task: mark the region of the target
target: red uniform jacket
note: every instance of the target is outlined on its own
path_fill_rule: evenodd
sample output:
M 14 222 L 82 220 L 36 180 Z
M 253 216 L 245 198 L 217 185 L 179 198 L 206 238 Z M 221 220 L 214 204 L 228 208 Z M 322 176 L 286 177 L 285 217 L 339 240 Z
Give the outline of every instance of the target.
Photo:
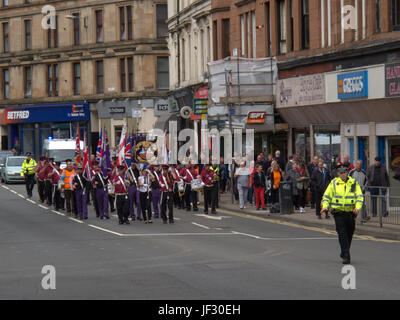
M 115 188 L 115 194 L 123 194 L 128 193 L 128 187 L 124 184 L 125 182 L 124 177 L 125 176 L 121 177 L 117 175 L 118 176 L 113 177 L 112 181 L 114 185 L 114 183 L 116 183 Z
M 164 192 L 171 191 L 173 190 L 173 184 L 174 182 L 172 176 L 168 177 L 168 173 L 164 171 L 162 175 L 159 175 L 159 180 L 160 190 Z
M 187 183 L 191 183 L 192 180 L 196 179 L 197 175 L 197 174 L 194 168 L 186 169 L 188 168 L 182 168 L 180 174 L 183 179 L 184 182 Z M 190 170 L 190 174 L 189 172 Z
M 203 169 L 201 173 L 201 178 L 203 182 L 206 186 L 213 186 L 214 172 L 213 170 L 209 169 L 208 170 L 204 169 Z

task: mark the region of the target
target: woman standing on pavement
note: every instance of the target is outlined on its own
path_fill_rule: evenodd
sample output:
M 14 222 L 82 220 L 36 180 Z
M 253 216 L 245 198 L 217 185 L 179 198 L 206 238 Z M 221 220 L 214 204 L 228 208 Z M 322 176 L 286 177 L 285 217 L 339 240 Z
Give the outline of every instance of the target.
M 310 178 L 306 166 L 303 162 L 299 167 L 298 171 L 300 175 L 300 179 L 297 184 L 297 188 L 299 192 L 299 201 L 300 213 L 305 213 L 306 197 L 309 186 Z
M 239 199 L 240 207 L 241 209 L 245 209 L 247 200 L 249 185 L 250 174 L 250 170 L 249 169 L 245 167 L 245 162 L 240 162 L 240 167 L 236 170 L 235 174 L 235 178 L 237 178 L 237 187 L 239 195 Z
M 266 184 L 266 179 L 265 175 L 263 171 L 263 168 L 261 164 L 257 165 L 256 170 L 252 178 L 253 182 L 253 186 L 255 191 L 256 204 L 257 210 L 260 210 L 260 203 L 261 201 L 262 209 L 266 211 L 264 195 L 264 191 Z
M 282 173 L 277 161 L 273 160 L 271 164 L 271 169 L 272 169 L 269 175 L 269 179 L 271 182 L 271 213 L 273 213 L 273 208 L 275 204 L 279 204 L 279 185 L 280 183 L 283 179 Z

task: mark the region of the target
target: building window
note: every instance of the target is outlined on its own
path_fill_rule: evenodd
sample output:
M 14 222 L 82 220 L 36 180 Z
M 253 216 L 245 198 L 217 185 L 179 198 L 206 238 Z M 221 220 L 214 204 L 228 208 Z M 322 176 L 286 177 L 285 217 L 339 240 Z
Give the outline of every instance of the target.
M 186 56 L 185 51 L 186 53 L 186 43 L 184 38 L 182 38 L 181 41 L 181 65 L 182 81 L 185 81 L 186 79 L 186 65 L 185 60 Z
M 96 22 L 96 42 L 103 42 L 103 11 L 101 10 L 97 10 L 96 12 L 95 10 Z
M 392 20 L 393 30 L 398 31 L 400 30 L 400 0 L 392 0 Z
M 230 56 L 230 20 L 228 19 L 223 19 L 222 22 L 222 54 L 223 54 L 222 58 L 224 58 Z
M 132 36 L 133 32 L 132 27 L 133 27 L 132 20 L 132 8 L 131 6 L 127 6 L 125 7 L 120 7 L 119 9 L 120 29 L 120 40 L 132 40 Z
M 74 95 L 80 95 L 81 93 L 81 71 L 80 64 L 79 62 L 77 63 L 73 63 L 73 87 Z
M 265 4 L 265 15 L 266 19 L 265 23 L 266 27 L 266 40 L 267 52 L 267 56 L 271 56 L 271 25 L 270 20 L 271 22 L 270 15 L 270 3 L 268 2 L 266 3 Z
M 218 22 L 215 20 L 213 23 L 213 45 L 214 53 L 213 51 L 214 59 L 217 60 L 219 59 L 218 52 Z
M 32 96 L 32 67 L 30 66 L 24 68 L 24 95 L 26 98 Z
M 103 61 L 101 60 L 95 62 L 96 64 L 96 74 L 95 72 L 96 78 L 96 92 L 99 93 L 104 93 L 104 76 Z
M 289 50 L 287 51 L 293 51 L 294 49 L 294 19 L 293 4 L 292 0 L 289 0 L 289 27 L 288 36 Z M 303 2 L 302 0 L 301 2 Z
M 278 12 L 277 16 L 278 20 L 278 49 L 279 54 L 286 54 L 287 50 L 286 39 L 286 15 L 285 0 L 277 0 L 277 8 Z
M 9 26 L 7 22 L 2 24 L 3 30 L 3 52 L 7 53 L 8 51 L 9 53 Z
M 309 20 L 309 0 L 302 0 L 302 48 L 305 49 L 309 49 L 310 43 L 310 39 Z
M 134 90 L 134 68 L 133 59 L 132 57 L 127 59 L 128 69 L 128 88 L 129 92 L 133 92 Z
M 3 0 L 3 7 L 9 6 L 8 5 L 8 0 Z
M 10 79 L 9 76 L 9 70 L 7 69 L 3 69 L 3 98 L 5 99 L 9 99 Z
M 156 20 L 157 28 L 157 38 L 161 38 L 165 37 L 168 33 L 168 26 L 166 22 L 168 18 L 168 12 L 167 5 L 161 4 L 160 4 L 156 6 L 156 16 L 157 22 Z
M 160 89 L 169 89 L 169 61 L 168 57 L 158 57 L 157 60 L 157 88 Z
M 80 13 L 73 13 L 72 16 L 74 17 L 73 20 L 73 37 L 74 45 L 80 45 Z
M 25 48 L 26 50 L 30 50 L 31 48 L 31 22 L 30 20 L 26 20 L 24 21 L 25 33 Z
M 55 29 L 48 28 L 48 48 L 57 48 L 58 46 L 58 16 L 56 16 L 55 19 Z
M 241 46 L 241 55 L 245 57 L 252 58 L 250 57 L 256 58 L 256 20 L 255 11 L 251 11 L 244 14 L 240 16 L 240 24 Z
M 48 96 L 58 96 L 58 89 L 59 91 L 58 82 L 58 64 L 51 64 L 47 66 L 47 78 L 48 88 L 47 86 L 48 92 Z
M 133 66 L 133 58 L 129 57 L 131 58 L 121 58 L 120 61 L 120 73 L 121 91 L 124 92 L 128 92 L 126 91 L 133 92 L 134 90 L 133 81 L 134 81 L 133 77 L 134 73 Z

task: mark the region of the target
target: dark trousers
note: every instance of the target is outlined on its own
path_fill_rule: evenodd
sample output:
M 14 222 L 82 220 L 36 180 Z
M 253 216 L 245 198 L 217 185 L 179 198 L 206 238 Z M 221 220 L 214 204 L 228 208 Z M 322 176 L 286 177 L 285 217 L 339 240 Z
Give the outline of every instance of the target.
M 25 175 L 25 181 L 26 189 L 28 197 L 32 197 L 33 195 L 33 190 L 35 183 L 35 174 L 30 175 L 26 174 Z
M 276 203 L 279 203 L 279 189 L 273 189 L 272 187 L 271 192 L 271 203 L 272 205 Z
M 75 215 L 77 215 L 76 205 L 75 200 L 75 196 L 73 191 L 71 190 L 65 190 L 64 193 L 65 197 L 66 209 L 67 213 L 71 213 L 71 212 Z
M 129 199 L 128 195 L 116 195 L 116 205 L 118 217 L 120 222 L 125 222 L 127 219 L 128 221 L 129 213 Z
M 45 200 L 45 187 L 46 189 L 45 181 L 38 180 L 38 193 L 40 201 L 41 202 L 43 203 Z
M 87 202 L 87 197 L 86 190 L 76 190 L 74 193 L 76 202 L 77 212 L 80 218 L 86 218 L 88 217 Z
M 114 205 L 115 200 L 115 196 L 113 196 L 109 194 L 108 197 L 109 202 L 110 206 L 111 213 L 112 212 L 116 211 L 115 210 L 115 203 Z
M 318 190 L 315 191 L 315 197 L 316 195 L 315 199 L 316 203 L 315 202 L 316 208 L 316 215 L 319 216 L 321 215 L 321 204 L 322 198 L 324 193 Z
M 215 205 L 218 209 L 219 205 L 219 192 L 220 188 L 219 186 L 219 182 L 214 182 L 214 187 L 212 192 L 214 197 L 215 197 Z
M 176 183 L 174 189 L 174 204 L 180 209 L 184 208 L 184 197 L 179 195 L 178 187 Z
M 311 184 L 310 188 L 311 196 L 311 205 L 314 206 L 315 206 L 316 202 L 316 193 L 315 189 Z
M 140 199 L 142 212 L 143 220 L 146 221 L 151 220 L 152 216 L 151 203 L 152 199 L 151 198 L 151 193 L 145 192 L 140 192 Z
M 45 180 L 45 198 L 46 202 L 48 205 L 52 205 L 53 186 L 50 180 Z
M 215 212 L 216 210 L 215 187 L 216 186 L 210 186 L 212 187 L 204 187 L 204 211 L 208 213 L 208 209 L 211 204 L 211 208 L 212 212 Z
M 191 210 L 191 199 L 193 199 L 193 208 L 196 209 L 197 209 L 196 195 L 195 193 L 196 193 L 194 190 L 193 192 L 190 184 L 186 184 L 185 189 L 185 202 L 186 208 L 187 210 Z
M 161 216 L 163 220 L 163 221 L 167 221 L 167 218 L 169 221 L 173 221 L 173 192 L 168 192 L 164 191 L 162 192 L 161 201 Z M 166 213 L 166 212 L 168 206 L 168 219 Z
M 53 185 L 52 188 L 54 191 L 53 202 L 55 209 L 55 210 L 59 210 L 62 206 L 61 201 L 61 191 L 58 189 L 58 185 Z
M 336 212 L 338 213 L 333 213 L 336 225 L 336 230 L 338 234 L 341 251 L 341 257 L 350 259 L 350 249 L 355 229 L 355 215 L 351 212 Z
M 221 179 L 220 182 L 220 187 L 222 192 L 225 192 L 226 191 L 226 187 L 227 181 L 226 179 Z
M 96 217 L 98 217 L 100 216 L 100 212 L 99 205 L 96 194 L 96 189 L 92 186 L 90 186 L 90 194 L 93 201 L 93 204 L 95 209 L 96 215 Z M 107 202 L 107 206 L 108 208 L 108 204 Z M 106 200 L 108 200 L 107 198 Z
M 105 217 L 103 216 L 109 217 L 108 206 L 108 193 L 107 189 L 103 190 L 105 189 L 99 187 L 95 189 L 96 195 L 97 196 L 92 199 L 95 199 L 97 204 L 99 213 L 99 217 Z

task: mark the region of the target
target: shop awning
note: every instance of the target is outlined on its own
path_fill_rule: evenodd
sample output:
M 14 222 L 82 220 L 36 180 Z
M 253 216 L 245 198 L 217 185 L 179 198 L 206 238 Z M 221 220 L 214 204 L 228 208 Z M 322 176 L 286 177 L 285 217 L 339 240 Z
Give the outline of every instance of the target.
M 392 121 L 395 119 L 400 119 L 400 98 L 386 98 L 388 99 L 365 100 L 351 101 L 319 105 L 307 106 L 277 108 L 277 110 L 288 124 L 292 126 L 307 126 L 311 124 L 318 124 L 339 123 L 344 122 L 349 123 L 372 122 L 387 122 Z

